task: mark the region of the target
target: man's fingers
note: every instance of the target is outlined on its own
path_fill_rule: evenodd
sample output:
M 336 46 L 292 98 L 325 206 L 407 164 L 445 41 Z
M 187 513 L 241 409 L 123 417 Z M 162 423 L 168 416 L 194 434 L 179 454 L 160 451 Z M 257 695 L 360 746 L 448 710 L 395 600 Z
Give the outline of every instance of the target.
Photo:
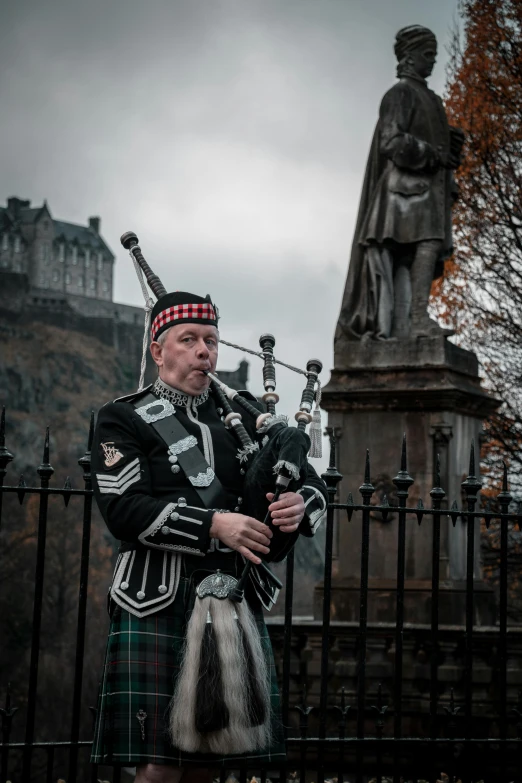
M 273 524 L 281 529 L 284 525 L 299 524 L 302 518 L 301 514 L 295 514 L 290 516 L 286 516 L 280 519 L 274 519 Z
M 247 559 L 251 561 L 258 566 L 261 562 L 261 559 L 251 552 L 248 548 L 244 546 L 240 546 L 237 551 L 243 556 Z
M 299 523 L 294 523 L 296 524 L 288 525 L 283 525 L 279 528 L 282 532 L 286 533 L 290 533 L 294 532 L 298 529 L 299 525 Z
M 270 510 L 277 510 L 286 508 L 291 506 L 295 504 L 296 500 L 296 493 L 283 493 L 276 502 L 270 505 Z
M 302 514 L 303 507 L 299 505 L 293 505 L 280 510 L 271 511 L 272 520 L 284 518 L 291 516 L 297 516 Z
M 241 537 L 245 544 L 249 546 L 253 543 L 257 543 L 269 548 L 271 542 L 269 537 L 263 533 L 259 533 L 254 530 L 249 530 L 245 531 Z
M 253 530 L 266 536 L 270 538 L 273 536 L 272 532 L 268 526 L 252 517 L 247 517 L 248 525 L 249 530 Z

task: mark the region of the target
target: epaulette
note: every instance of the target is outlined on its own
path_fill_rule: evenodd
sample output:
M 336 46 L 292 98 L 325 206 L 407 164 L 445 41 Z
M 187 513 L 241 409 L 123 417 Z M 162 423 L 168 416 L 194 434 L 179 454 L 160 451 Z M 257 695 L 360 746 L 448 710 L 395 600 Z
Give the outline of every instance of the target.
M 114 399 L 113 402 L 130 402 L 135 400 L 147 393 L 152 389 L 153 384 L 150 385 L 140 390 L 124 396 Z

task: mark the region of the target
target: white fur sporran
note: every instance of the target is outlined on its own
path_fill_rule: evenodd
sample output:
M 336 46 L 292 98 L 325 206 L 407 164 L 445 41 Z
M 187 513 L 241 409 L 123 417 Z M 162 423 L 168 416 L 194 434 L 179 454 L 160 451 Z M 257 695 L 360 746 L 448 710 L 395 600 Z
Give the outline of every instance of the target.
M 246 602 L 235 603 L 226 598 L 218 598 L 208 595 L 197 597 L 187 628 L 181 667 L 171 705 L 170 722 L 171 740 L 174 746 L 188 753 L 208 753 L 234 755 L 259 750 L 269 745 L 271 737 L 270 683 L 268 668 L 255 619 Z M 197 730 L 202 724 L 202 712 L 207 713 L 211 725 L 214 718 L 213 711 L 218 713 L 217 721 L 220 728 L 210 731 Z M 255 707 L 262 703 L 262 710 Z M 206 705 L 202 700 L 211 700 Z

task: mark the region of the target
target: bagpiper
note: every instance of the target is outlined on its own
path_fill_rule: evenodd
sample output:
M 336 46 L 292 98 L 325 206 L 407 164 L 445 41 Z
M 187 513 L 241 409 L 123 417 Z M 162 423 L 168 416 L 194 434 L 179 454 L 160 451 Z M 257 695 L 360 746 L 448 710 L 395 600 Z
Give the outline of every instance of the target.
M 314 536 L 326 510 L 326 487 L 306 458 L 293 477 L 288 473 L 276 496 L 266 494 L 270 525 L 245 512 L 249 505 L 244 495 L 250 457 L 261 452 L 281 422 L 248 392 L 241 392 L 242 402 L 260 414 L 260 422 L 242 416 L 238 398 L 226 399 L 209 377 L 215 372 L 219 349 L 218 312 L 210 298 L 180 291 L 161 295 L 151 311 L 151 353 L 159 374 L 153 385 L 104 405 L 98 415 L 92 454 L 94 495 L 108 529 L 121 543 L 109 595 L 110 624 L 91 759 L 96 764 L 137 767 L 136 783 L 193 783 L 210 780 L 213 771 L 248 757 L 256 767 L 284 760 L 285 752 L 273 655 L 262 611 L 274 603 L 277 591 L 265 565 L 276 540 L 285 552 L 298 535 Z M 244 589 L 234 603 L 226 599 L 239 582 Z M 237 442 L 237 425 L 248 435 L 250 446 Z M 292 471 L 292 462 L 283 458 L 283 463 Z

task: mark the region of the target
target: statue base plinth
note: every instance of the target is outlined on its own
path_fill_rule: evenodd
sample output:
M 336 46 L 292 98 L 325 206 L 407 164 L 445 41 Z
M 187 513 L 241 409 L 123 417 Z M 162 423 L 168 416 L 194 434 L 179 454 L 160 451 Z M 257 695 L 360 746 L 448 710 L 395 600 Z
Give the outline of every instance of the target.
M 446 492 L 441 509 L 448 509 L 455 500 L 462 508 L 461 485 L 468 473 L 470 444 L 473 440 L 478 448 L 483 419 L 499 406 L 481 387 L 476 356 L 452 344 L 442 335 L 387 341 L 338 342 L 331 379 L 323 390 L 322 405 L 328 412 L 328 424 L 339 435 L 337 465 L 343 477 L 338 493 L 339 502 L 345 502 L 351 492 L 355 504 L 363 502 L 358 488 L 363 484 L 366 449 L 370 452 L 371 482 L 375 489 L 370 503 L 380 505 L 386 500 L 392 507 L 398 505 L 394 477 L 400 469 L 401 443 L 405 432 L 407 443 L 408 467 L 414 482 L 409 489 L 406 507 L 415 508 L 420 500 L 425 509 L 432 506 L 430 491 L 436 485 L 437 459 L 440 463 L 440 485 Z M 398 550 L 398 512 L 391 507 L 384 520 L 378 510 L 370 512 L 369 576 L 371 589 L 370 611 L 375 623 L 394 617 Z M 358 620 L 362 513 L 355 511 L 350 522 L 340 509 L 335 515 L 333 613 L 337 619 Z M 425 514 L 419 526 L 415 514 L 407 514 L 406 523 L 405 564 L 407 622 L 430 623 L 430 615 L 433 536 L 433 518 Z M 440 527 L 440 600 L 446 624 L 461 624 L 464 616 L 464 583 L 467 573 L 467 527 L 460 517 L 455 526 L 443 512 Z M 492 620 L 491 593 L 481 581 L 480 552 L 480 525 L 476 523 L 474 533 L 474 576 L 476 591 L 476 622 L 489 624 Z M 318 586 L 316 608 L 318 612 L 321 590 Z
M 383 341 L 368 340 L 360 341 L 338 341 L 335 348 L 334 365 L 329 383 L 323 390 L 322 406 L 328 411 L 369 410 L 446 410 L 461 411 L 483 419 L 498 407 L 499 401 L 493 399 L 481 388 L 476 355 L 451 343 L 442 335 Z

